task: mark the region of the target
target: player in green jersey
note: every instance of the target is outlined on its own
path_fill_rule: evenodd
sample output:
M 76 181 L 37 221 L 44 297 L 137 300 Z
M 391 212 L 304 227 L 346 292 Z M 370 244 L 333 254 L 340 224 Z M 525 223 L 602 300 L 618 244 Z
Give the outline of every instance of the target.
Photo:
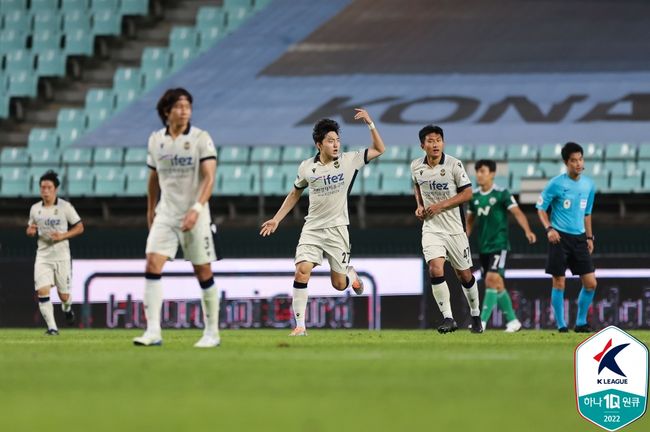
M 505 288 L 504 276 L 507 252 L 510 248 L 508 229 L 508 211 L 512 213 L 531 244 L 536 242 L 536 235 L 531 231 L 526 217 L 519 208 L 517 202 L 508 190 L 494 184 L 494 179 L 496 172 L 496 162 L 492 160 L 478 160 L 475 165 L 478 188 L 474 190 L 473 197 L 469 204 L 467 224 L 467 232 L 468 238 L 475 226 L 477 231 L 482 274 L 485 281 L 486 292 L 482 309 L 481 318 L 484 330 L 495 305 L 501 308 L 505 315 L 507 322 L 505 331 L 511 333 L 520 330 L 521 324 L 514 312 L 511 299 Z

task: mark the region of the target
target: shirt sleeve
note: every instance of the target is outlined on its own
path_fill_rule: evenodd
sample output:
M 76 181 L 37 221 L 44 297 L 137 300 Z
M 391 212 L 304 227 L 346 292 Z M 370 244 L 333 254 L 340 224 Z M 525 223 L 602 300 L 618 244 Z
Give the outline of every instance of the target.
M 358 151 L 345 153 L 345 157 L 351 157 L 351 164 L 353 168 L 357 170 L 364 166 L 364 165 L 368 163 L 367 159 L 367 155 L 368 149 L 363 150 Z
M 308 182 L 304 174 L 304 169 L 303 169 L 306 162 L 302 162 L 298 168 L 298 170 L 296 178 L 294 182 L 294 187 L 297 189 L 304 189 L 308 186 Z
M 65 208 L 65 215 L 69 226 L 73 226 L 77 224 L 81 221 L 81 219 L 76 210 L 70 203 L 67 203 L 67 204 Z
M 551 180 L 542 191 L 540 195 L 536 204 L 536 208 L 540 210 L 547 211 L 548 207 L 549 207 L 556 196 L 556 182 L 553 180 Z
M 518 207 L 518 204 L 515 198 L 508 189 L 505 189 L 502 195 L 502 202 L 504 206 L 506 209 L 510 209 L 514 207 Z
M 156 160 L 153 150 L 155 143 L 154 134 L 152 133 L 149 138 L 148 142 L 147 151 L 147 166 L 152 169 L 155 170 L 157 169 Z
M 216 160 L 217 156 L 216 149 L 212 139 L 208 133 L 204 131 L 202 131 L 199 136 L 198 143 L 199 158 L 201 163 L 205 160 L 214 159 Z
M 453 164 L 452 173 L 458 192 L 463 190 L 468 187 L 471 187 L 471 182 L 461 162 L 459 160 Z
M 587 206 L 585 212 L 585 216 L 587 216 L 591 215 L 593 207 L 595 195 L 595 185 L 592 181 L 591 184 L 591 189 L 588 197 Z

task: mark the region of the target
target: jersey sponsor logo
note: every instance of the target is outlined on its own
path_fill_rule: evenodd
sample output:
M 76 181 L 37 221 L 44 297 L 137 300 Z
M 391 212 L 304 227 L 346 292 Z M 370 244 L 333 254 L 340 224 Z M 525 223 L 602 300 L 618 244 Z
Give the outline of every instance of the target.
M 323 184 L 326 185 L 334 184 L 336 183 L 340 183 L 344 181 L 344 173 L 339 173 L 341 174 L 337 174 L 333 175 L 329 174 L 326 176 L 320 176 L 316 177 L 314 176 L 310 177 L 310 182 L 315 182 L 321 179 L 323 180 Z
M 571 206 L 571 200 L 567 199 L 563 201 L 563 206 L 565 209 L 569 209 Z
M 61 224 L 61 220 L 59 219 L 48 218 L 42 220 L 43 225 L 51 227 L 57 226 Z
M 491 207 L 490 206 L 486 206 L 481 208 L 480 206 L 477 210 L 478 217 L 479 216 L 485 216 L 489 215 Z
M 161 155 L 158 161 L 166 161 L 164 160 L 170 161 L 170 166 L 190 166 L 194 164 L 193 157 L 189 156 L 184 157 L 176 154 L 168 154 L 166 155 Z
M 444 183 L 435 181 L 435 180 L 430 181 L 428 180 L 424 180 L 422 181 L 418 181 L 419 186 L 421 187 L 424 185 L 428 185 L 430 190 L 449 190 L 449 183 L 445 182 Z

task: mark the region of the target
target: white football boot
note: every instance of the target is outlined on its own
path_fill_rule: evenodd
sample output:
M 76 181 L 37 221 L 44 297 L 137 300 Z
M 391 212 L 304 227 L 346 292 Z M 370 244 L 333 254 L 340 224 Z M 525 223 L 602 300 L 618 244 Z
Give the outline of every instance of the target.
M 516 319 L 509 321 L 506 325 L 506 330 L 505 328 L 504 332 L 509 333 L 513 333 L 517 332 L 521 329 L 522 325 L 520 321 L 517 319 Z
M 162 339 L 160 333 L 156 332 L 145 331 L 145 332 L 142 336 L 134 338 L 133 341 L 134 345 L 139 346 L 158 346 L 162 345 Z
M 220 344 L 220 337 L 207 334 L 204 334 L 199 341 L 194 344 L 194 347 L 199 348 L 209 348 L 218 347 Z

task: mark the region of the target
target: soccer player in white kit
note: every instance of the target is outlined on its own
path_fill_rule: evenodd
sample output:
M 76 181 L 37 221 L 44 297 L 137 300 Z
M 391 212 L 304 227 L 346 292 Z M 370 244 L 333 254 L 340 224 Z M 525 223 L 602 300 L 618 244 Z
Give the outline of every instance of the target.
M 185 259 L 191 262 L 201 289 L 201 299 L 205 326 L 203 336 L 194 346 L 200 348 L 219 347 L 219 298 L 210 264 L 217 259 L 210 224 L 209 199 L 212 193 L 216 170 L 216 150 L 209 133 L 190 124 L 193 98 L 184 88 L 168 89 L 157 103 L 157 110 L 162 122 L 166 127 L 152 133 L 149 139 L 147 164 L 151 169 L 148 182 L 147 219 L 149 234 L 147 239 L 144 302 L 147 328 L 143 336 L 132 339 L 135 345 L 154 346 L 162 344 L 160 316 L 163 299 L 161 281 L 161 275 L 165 262 L 174 258 L 180 243 Z
M 58 188 L 60 184 L 57 173 L 50 170 L 40 177 L 39 182 L 41 201 L 31 206 L 26 234 L 31 237 L 38 236 L 38 245 L 34 269 L 35 288 L 37 292 L 40 311 L 47 325 L 46 335 L 54 336 L 59 334 L 53 311 L 53 306 L 50 300 L 50 291 L 52 287 L 56 286 L 66 320 L 69 325 L 73 325 L 75 320 L 74 314 L 71 308 L 72 302 L 70 291 L 71 265 L 71 258 L 68 240 L 83 233 L 84 227 L 78 214 L 70 203 L 57 197 Z
M 461 161 L 443 152 L 444 148 L 444 132 L 439 126 L 427 125 L 419 131 L 420 144 L 426 155 L 411 162 L 411 171 L 417 207 L 414 215 L 423 221 L 422 236 L 423 254 L 428 265 L 434 298 L 443 316 L 443 323 L 437 328 L 440 333 L 454 332 L 458 327 L 452 315 L 449 289 L 444 277 L 444 263 L 448 259 L 455 270 L 463 288 L 463 292 L 470 306 L 471 322 L 471 332 L 481 334 L 483 330 L 480 318 L 479 297 L 476 281 L 471 271 L 472 262 L 470 249 L 465 227 L 465 217 L 461 206 L 472 198 L 471 182 L 465 171 Z
M 292 303 L 296 325 L 290 336 L 306 336 L 305 314 L 308 297 L 307 286 L 313 268 L 321 264 L 324 256 L 328 259 L 331 270 L 331 283 L 336 290 L 343 291 L 350 285 L 358 296 L 363 293 L 363 284 L 353 267 L 349 265 L 350 259 L 350 242 L 347 228 L 349 222 L 347 198 L 359 169 L 385 152 L 385 146 L 369 114 L 364 109 L 356 109 L 355 119 L 364 121 L 370 130 L 373 145 L 362 151 L 340 153 L 339 123 L 329 119 L 322 119 L 314 125 L 312 137 L 318 152 L 315 157 L 302 161 L 298 169 L 298 173 L 292 189 L 273 218 L 263 223 L 260 233 L 264 237 L 273 234 L 280 223 L 298 201 L 304 189 L 309 187 L 309 208 L 295 254 L 295 263 L 296 267 Z

